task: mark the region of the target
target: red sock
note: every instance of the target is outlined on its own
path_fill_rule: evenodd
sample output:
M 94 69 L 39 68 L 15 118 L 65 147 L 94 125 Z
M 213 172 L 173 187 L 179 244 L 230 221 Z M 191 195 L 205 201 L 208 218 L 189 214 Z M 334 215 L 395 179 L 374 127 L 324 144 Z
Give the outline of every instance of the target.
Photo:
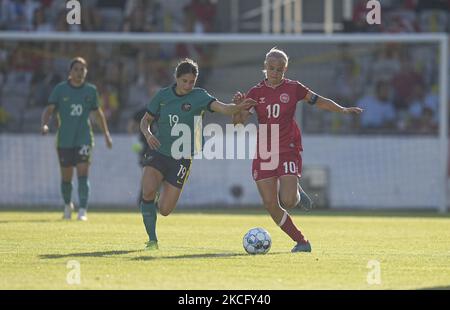
M 279 225 L 282 230 L 293 240 L 296 242 L 301 243 L 306 243 L 307 241 L 302 234 L 300 230 L 296 227 L 291 218 L 289 214 L 285 211 L 285 213 L 282 220 Z

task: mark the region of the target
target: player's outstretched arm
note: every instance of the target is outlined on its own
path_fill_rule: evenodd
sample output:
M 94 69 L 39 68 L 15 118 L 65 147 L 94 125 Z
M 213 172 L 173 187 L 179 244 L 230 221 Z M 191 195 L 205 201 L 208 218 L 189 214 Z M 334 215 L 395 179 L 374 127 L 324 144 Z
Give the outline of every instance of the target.
M 157 150 L 161 145 L 159 141 L 152 133 L 150 129 L 150 126 L 154 119 L 154 117 L 148 113 L 145 113 L 145 114 L 141 120 L 140 125 L 140 129 L 142 133 L 146 139 L 147 143 L 152 150 Z
M 360 114 L 364 110 L 358 107 L 350 107 L 346 108 L 341 106 L 332 100 L 318 95 L 311 91 L 309 91 L 307 95 L 305 97 L 306 102 L 312 105 L 316 105 L 319 109 L 321 109 L 333 112 L 345 113 L 350 114 L 348 113 Z
M 242 111 L 250 109 L 252 107 L 258 103 L 254 100 L 249 98 L 247 98 L 240 104 L 231 103 L 227 104 L 223 103 L 219 101 L 214 101 L 211 105 L 211 109 L 212 111 L 227 115 L 233 115 L 241 112 Z
M 48 124 L 51 119 L 53 113 L 55 109 L 55 105 L 53 104 L 49 104 L 44 110 L 41 117 L 41 133 L 44 135 L 48 134 L 49 130 Z
M 106 119 L 103 112 L 101 108 L 99 107 L 95 112 L 96 119 L 105 137 L 105 141 L 108 148 L 112 148 L 112 141 L 107 124 Z

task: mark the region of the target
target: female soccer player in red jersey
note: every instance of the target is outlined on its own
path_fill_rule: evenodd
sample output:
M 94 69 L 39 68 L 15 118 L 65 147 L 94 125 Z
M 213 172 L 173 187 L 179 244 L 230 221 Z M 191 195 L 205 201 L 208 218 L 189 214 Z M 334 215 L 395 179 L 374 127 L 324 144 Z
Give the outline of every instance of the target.
M 355 107 L 345 108 L 330 100 L 315 93 L 297 81 L 291 80 L 284 77 L 288 67 L 288 57 L 285 52 L 277 48 L 272 48 L 266 55 L 264 66 L 265 79 L 250 89 L 246 95 L 238 91 L 233 98 L 234 103 L 239 103 L 246 98 L 254 99 L 258 104 L 249 110 L 245 110 L 233 115 L 233 124 L 245 123 L 250 114 L 256 112 L 259 125 L 257 140 L 257 153 L 253 161 L 252 172 L 264 205 L 277 225 L 297 243 L 291 252 L 311 252 L 311 244 L 295 225 L 285 208 L 289 209 L 298 205 L 305 209 L 312 209 L 312 201 L 299 185 L 298 179 L 301 175 L 302 163 L 301 151 L 303 151 L 300 130 L 294 118 L 297 103 L 303 101 L 322 109 L 334 112 L 360 114 L 362 109 Z M 266 154 L 262 154 L 262 150 L 268 150 L 267 146 L 271 146 L 270 157 Z M 270 166 L 269 162 L 273 163 L 276 157 L 275 165 Z M 267 125 L 267 131 L 263 129 L 262 125 Z M 272 134 L 275 141 L 271 141 Z

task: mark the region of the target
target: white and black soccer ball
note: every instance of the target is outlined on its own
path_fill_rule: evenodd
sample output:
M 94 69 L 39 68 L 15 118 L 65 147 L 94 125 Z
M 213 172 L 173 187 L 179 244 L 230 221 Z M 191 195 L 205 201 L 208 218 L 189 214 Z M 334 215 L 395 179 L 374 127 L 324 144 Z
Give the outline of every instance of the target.
M 244 235 L 243 242 L 243 246 L 246 252 L 250 254 L 265 254 L 270 250 L 271 246 L 271 237 L 269 233 L 265 229 L 261 228 L 252 228 Z

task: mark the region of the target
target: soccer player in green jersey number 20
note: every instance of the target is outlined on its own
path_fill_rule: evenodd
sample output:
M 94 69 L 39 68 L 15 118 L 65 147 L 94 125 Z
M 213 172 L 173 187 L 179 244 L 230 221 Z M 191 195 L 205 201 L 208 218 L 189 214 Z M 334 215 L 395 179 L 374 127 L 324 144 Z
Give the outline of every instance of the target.
M 145 155 L 142 182 L 142 200 L 140 206 L 144 223 L 149 239 L 145 249 L 152 250 L 158 248 L 158 241 L 156 233 L 157 209 L 162 216 L 168 216 L 175 208 L 190 170 L 192 157 L 196 152 L 194 134 L 196 123 L 203 116 L 205 111 L 216 112 L 227 115 L 232 115 L 246 109 L 249 109 L 257 103 L 252 99 L 247 99 L 240 105 L 222 103 L 212 96 L 205 90 L 201 88 L 194 87 L 199 73 L 198 65 L 192 59 L 185 59 L 179 62 L 175 70 L 175 84 L 160 90 L 152 99 L 147 106 L 147 110 L 141 121 L 140 128 L 150 148 L 149 152 Z M 190 129 L 189 139 L 190 149 L 182 154 L 173 151 L 175 143 L 179 137 L 172 134 L 182 127 Z M 156 122 L 158 130 L 153 134 L 150 129 L 151 122 Z M 162 184 L 162 192 L 155 202 L 158 191 Z
M 42 114 L 41 133 L 45 135 L 49 132 L 48 124 L 53 113 L 57 114 L 58 127 L 56 144 L 61 170 L 61 190 L 65 205 L 63 219 L 70 220 L 74 206 L 71 199 L 73 168 L 76 167 L 78 179 L 78 186 L 79 204 L 78 220 L 87 221 L 87 215 L 88 199 L 90 188 L 88 177 L 91 153 L 94 142 L 92 130 L 89 118 L 90 112 L 94 111 L 97 120 L 104 134 L 107 147 L 112 148 L 112 141 L 104 115 L 99 104 L 98 93 L 95 86 L 85 81 L 87 73 L 87 63 L 82 57 L 75 57 L 70 64 L 70 71 L 68 80 L 60 83 L 54 88 L 50 96 L 48 105 Z

